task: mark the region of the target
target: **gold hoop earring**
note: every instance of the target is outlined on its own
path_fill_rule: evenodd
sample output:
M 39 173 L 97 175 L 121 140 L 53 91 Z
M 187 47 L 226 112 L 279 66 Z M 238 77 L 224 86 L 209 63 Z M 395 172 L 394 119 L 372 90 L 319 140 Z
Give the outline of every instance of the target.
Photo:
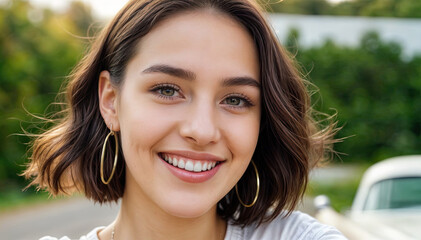
M 106 137 L 105 141 L 104 141 L 102 150 L 100 166 L 100 172 L 101 180 L 106 186 L 111 181 L 115 172 L 116 167 L 118 158 L 118 150 L 119 146 L 118 143 L 118 139 L 116 135 L 112 129 L 112 125 L 110 131 L 110 132 Z M 110 176 L 106 182 L 104 178 L 104 173 L 103 169 L 105 152 L 106 146 L 107 143 L 109 138 L 111 135 L 114 136 L 115 140 L 115 154 L 113 168 Z
M 259 194 L 260 187 L 260 183 L 258 171 L 256 166 L 252 159 L 251 162 L 254 168 L 256 176 L 256 180 L 257 186 L 256 194 L 253 201 L 249 204 L 245 204 L 241 199 L 239 195 L 238 190 L 237 184 L 236 183 L 235 188 L 237 196 L 237 197 L 239 201 L 243 206 L 249 208 L 247 207 L 252 207 L 257 201 Z

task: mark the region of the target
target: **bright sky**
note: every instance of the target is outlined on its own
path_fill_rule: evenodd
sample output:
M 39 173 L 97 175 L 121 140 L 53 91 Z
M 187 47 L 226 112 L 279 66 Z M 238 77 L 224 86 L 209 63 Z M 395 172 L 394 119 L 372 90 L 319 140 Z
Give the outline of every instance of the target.
M 130 0 L 80 0 L 90 5 L 91 5 L 94 15 L 101 18 L 111 18 Z M 66 8 L 72 0 L 28 0 L 35 5 L 51 8 L 55 10 L 62 10 Z M 345 0 L 327 0 L 333 2 L 340 2 Z

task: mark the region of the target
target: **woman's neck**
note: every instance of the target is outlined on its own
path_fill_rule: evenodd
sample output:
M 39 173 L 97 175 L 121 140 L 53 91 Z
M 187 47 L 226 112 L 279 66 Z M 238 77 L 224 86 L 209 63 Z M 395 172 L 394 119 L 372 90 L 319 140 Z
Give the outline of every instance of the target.
M 114 240 L 120 240 L 149 239 L 151 240 L 184 239 L 223 240 L 226 232 L 226 222 L 219 217 L 216 212 L 216 206 L 200 217 L 194 218 L 182 218 L 171 215 L 165 212 L 152 202 L 145 199 L 134 198 L 125 194 L 121 202 L 121 208 L 118 216 L 115 222 L 100 233 L 100 240 L 106 240 L 111 239 L 111 232 L 114 228 Z

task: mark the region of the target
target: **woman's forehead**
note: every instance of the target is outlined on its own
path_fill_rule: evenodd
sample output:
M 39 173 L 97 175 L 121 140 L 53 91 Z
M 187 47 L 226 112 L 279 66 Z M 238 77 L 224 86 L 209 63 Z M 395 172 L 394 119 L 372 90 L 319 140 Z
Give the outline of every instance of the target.
M 258 54 L 253 39 L 241 24 L 226 15 L 208 11 L 194 11 L 175 15 L 164 20 L 158 24 L 147 34 L 140 40 L 137 51 L 137 54 L 134 59 L 138 68 L 141 66 L 145 67 L 156 64 L 166 64 L 186 67 L 193 71 L 206 68 L 209 71 L 222 71 L 228 73 L 242 72 L 259 80 L 259 71 Z

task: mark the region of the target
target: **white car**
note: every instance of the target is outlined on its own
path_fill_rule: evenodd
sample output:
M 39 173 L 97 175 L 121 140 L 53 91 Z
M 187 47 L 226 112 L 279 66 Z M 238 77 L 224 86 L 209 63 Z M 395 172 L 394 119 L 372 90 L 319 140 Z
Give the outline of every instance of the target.
M 315 203 L 319 210 L 316 216 L 320 221 L 335 226 L 347 236 L 350 240 L 355 239 L 362 240 L 366 239 L 399 240 L 410 240 L 421 239 L 421 155 L 415 155 L 413 156 L 404 156 L 387 159 L 371 166 L 364 174 L 351 208 L 349 212 L 345 215 L 341 215 L 330 208 L 326 197 L 320 196 L 315 198 Z

